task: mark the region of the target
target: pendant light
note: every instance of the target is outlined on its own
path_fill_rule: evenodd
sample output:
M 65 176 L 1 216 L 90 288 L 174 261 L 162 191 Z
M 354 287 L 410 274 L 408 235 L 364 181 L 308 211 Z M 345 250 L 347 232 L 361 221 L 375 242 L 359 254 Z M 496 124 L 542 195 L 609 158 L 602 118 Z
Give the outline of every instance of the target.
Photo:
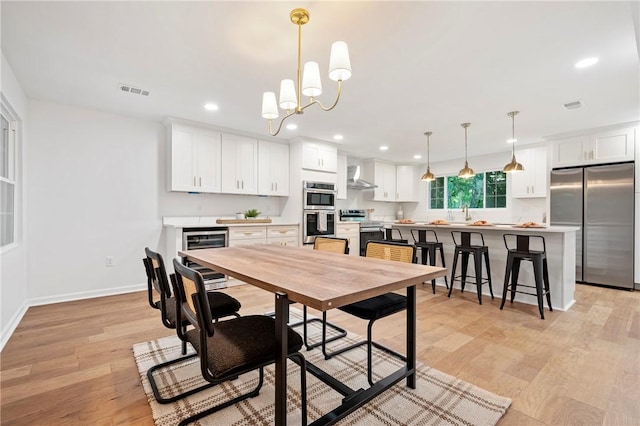
M 516 161 L 515 152 L 515 145 L 516 143 L 514 125 L 515 117 L 520 111 L 513 111 L 506 114 L 511 117 L 512 121 L 512 158 L 511 162 L 504 166 L 503 172 L 507 173 L 511 173 L 524 171 L 524 166 Z
M 473 169 L 469 168 L 467 158 L 467 128 L 472 124 L 470 123 L 462 123 L 461 125 L 465 130 L 465 163 L 464 168 L 459 171 L 458 176 L 458 177 L 467 179 L 472 177 L 475 176 L 475 171 L 474 173 Z
M 421 178 L 422 181 L 432 181 L 436 179 L 435 174 L 431 173 L 430 169 L 429 142 L 429 138 L 431 134 L 432 136 L 432 132 L 426 132 L 423 134 L 427 136 L 427 169 L 426 171 Z

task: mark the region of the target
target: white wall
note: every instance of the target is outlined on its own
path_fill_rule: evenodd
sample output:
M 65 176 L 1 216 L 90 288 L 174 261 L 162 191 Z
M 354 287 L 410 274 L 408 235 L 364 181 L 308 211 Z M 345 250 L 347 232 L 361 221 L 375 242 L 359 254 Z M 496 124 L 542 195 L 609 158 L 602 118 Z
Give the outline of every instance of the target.
M 26 137 L 25 126 L 27 122 L 27 98 L 3 53 L 1 65 L 1 89 L 3 100 L 13 112 L 18 120 L 18 128 L 16 176 L 16 206 L 18 215 L 16 219 L 17 231 L 16 236 L 17 240 L 15 246 L 3 251 L 0 255 L 0 350 L 2 349 L 27 309 L 27 289 L 26 266 L 27 246 L 23 236 L 25 227 L 23 194 L 25 169 L 22 149 L 26 144 Z
M 279 215 L 280 201 L 274 197 L 173 193 L 167 191 L 167 140 L 164 124 L 65 105 L 29 100 L 30 142 L 28 149 L 29 166 L 27 199 L 29 206 L 27 217 L 30 224 L 27 236 L 30 247 L 28 255 L 28 297 L 33 305 L 140 289 L 146 284 L 141 262 L 144 247 L 148 246 L 165 254 L 165 241 L 162 216 L 231 216 L 239 209 L 257 208 L 266 215 Z M 114 257 L 115 267 L 105 267 L 106 256 Z

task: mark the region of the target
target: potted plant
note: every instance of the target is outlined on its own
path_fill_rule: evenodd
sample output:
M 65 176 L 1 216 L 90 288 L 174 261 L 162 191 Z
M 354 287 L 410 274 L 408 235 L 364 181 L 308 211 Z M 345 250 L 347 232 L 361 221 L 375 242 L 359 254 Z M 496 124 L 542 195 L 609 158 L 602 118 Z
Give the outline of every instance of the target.
M 246 219 L 257 218 L 257 216 L 261 214 L 257 209 L 252 209 L 245 211 L 244 215 Z

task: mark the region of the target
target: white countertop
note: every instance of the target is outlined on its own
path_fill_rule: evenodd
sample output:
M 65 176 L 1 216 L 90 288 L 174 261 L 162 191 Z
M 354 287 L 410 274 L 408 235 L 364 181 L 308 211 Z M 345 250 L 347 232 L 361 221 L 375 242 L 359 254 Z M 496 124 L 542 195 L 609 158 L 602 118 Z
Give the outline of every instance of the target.
M 273 217 L 271 223 L 256 223 L 222 224 L 216 223 L 216 219 L 235 219 L 232 217 L 163 217 L 163 226 L 173 228 L 187 228 L 210 227 L 233 227 L 256 226 L 269 226 L 280 225 L 299 226 L 299 222 L 286 221 L 278 217 Z
M 539 228 L 524 228 L 513 225 L 501 224 L 486 226 L 476 226 L 465 223 L 451 223 L 447 225 L 434 225 L 426 223 L 417 222 L 412 224 L 405 224 L 395 223 L 391 226 L 401 228 L 433 228 L 456 229 L 472 229 L 475 231 L 494 231 L 519 233 L 523 232 L 532 233 L 561 233 L 574 232 L 579 230 L 579 227 L 562 226 L 551 226 Z

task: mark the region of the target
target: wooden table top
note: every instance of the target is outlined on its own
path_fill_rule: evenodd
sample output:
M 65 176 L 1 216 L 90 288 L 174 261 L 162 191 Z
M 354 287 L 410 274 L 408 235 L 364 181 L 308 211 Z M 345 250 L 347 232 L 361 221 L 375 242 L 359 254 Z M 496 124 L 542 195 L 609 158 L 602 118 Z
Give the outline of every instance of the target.
M 287 293 L 289 299 L 319 310 L 324 311 L 342 306 L 382 294 L 422 283 L 446 275 L 447 268 L 414 264 L 326 252 L 302 248 L 271 245 L 255 245 L 183 251 L 179 252 L 180 256 L 184 256 L 197 263 L 274 293 L 279 292 Z

